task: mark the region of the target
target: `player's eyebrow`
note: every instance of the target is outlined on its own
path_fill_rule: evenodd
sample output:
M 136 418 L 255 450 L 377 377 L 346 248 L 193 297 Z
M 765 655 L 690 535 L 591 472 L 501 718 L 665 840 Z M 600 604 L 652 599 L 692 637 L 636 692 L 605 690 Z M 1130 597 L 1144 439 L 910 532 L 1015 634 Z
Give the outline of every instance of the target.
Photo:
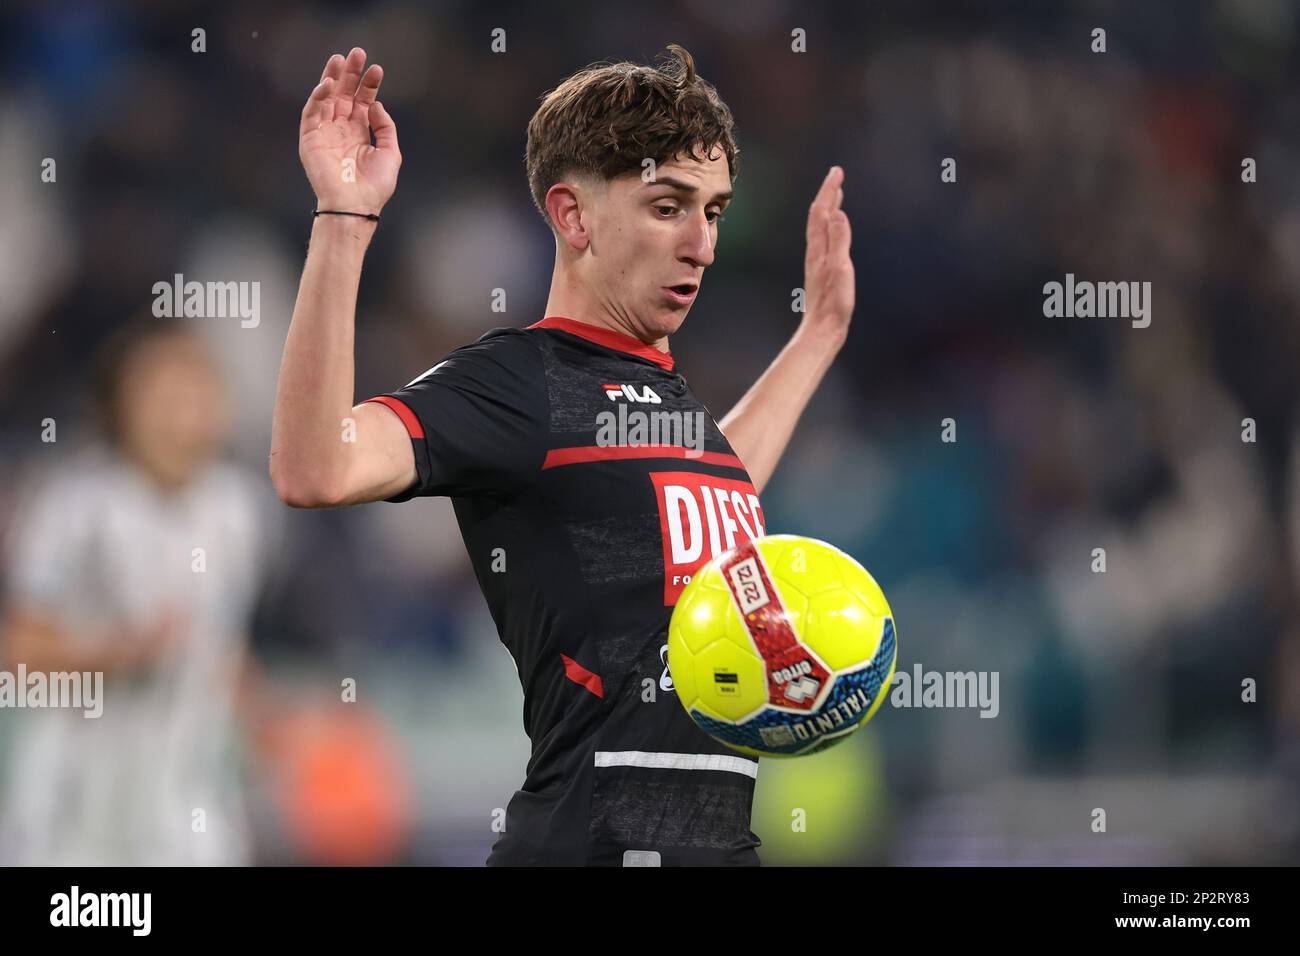
M 649 186 L 668 186 L 688 194 L 694 194 L 699 191 L 698 187 L 669 176 L 658 176 L 654 181 L 647 184 Z M 730 201 L 735 193 L 731 191 L 715 195 L 709 202 L 715 202 Z

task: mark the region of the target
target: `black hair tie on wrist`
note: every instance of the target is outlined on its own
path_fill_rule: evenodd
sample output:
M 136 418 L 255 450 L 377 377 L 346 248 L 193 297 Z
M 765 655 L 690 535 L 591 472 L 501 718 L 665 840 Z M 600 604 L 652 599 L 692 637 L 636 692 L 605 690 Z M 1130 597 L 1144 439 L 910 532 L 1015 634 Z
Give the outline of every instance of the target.
M 313 210 L 313 217 L 324 214 L 357 216 L 375 222 L 379 221 L 380 217 L 378 214 L 369 214 L 354 212 L 324 210 Z

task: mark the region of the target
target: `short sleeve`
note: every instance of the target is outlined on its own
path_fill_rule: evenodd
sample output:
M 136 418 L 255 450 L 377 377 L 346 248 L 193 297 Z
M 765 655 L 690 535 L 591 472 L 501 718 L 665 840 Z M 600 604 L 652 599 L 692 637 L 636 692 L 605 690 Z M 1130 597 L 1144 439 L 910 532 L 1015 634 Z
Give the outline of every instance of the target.
M 420 496 L 503 497 L 515 494 L 537 478 L 546 457 L 549 435 L 549 397 L 542 354 L 523 329 L 492 329 L 474 343 L 459 347 L 406 387 L 367 400 L 384 404 L 400 418 L 412 439 L 418 478 L 408 490 L 387 500 L 397 502 Z
M 76 574 L 88 549 L 90 523 L 81 506 L 84 498 L 68 479 L 44 474 L 41 481 L 31 481 L 20 497 L 20 506 L 5 540 L 6 601 L 49 610 L 57 609 L 80 584 Z

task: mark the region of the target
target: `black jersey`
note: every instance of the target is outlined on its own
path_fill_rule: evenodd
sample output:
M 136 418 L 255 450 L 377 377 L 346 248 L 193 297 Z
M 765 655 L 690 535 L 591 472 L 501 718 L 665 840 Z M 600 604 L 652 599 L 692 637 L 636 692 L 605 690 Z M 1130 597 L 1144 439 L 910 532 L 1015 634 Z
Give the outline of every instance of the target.
M 524 695 L 523 721 L 533 747 L 525 781 L 507 805 L 505 829 L 487 864 L 636 865 L 710 864 L 757 865 L 759 840 L 749 827 L 758 762 L 716 742 L 695 726 L 677 699 L 666 663 L 667 629 L 674 604 L 693 572 L 712 557 L 764 532 L 762 509 L 750 478 L 716 423 L 674 367 L 673 357 L 626 335 L 566 318 L 549 317 L 526 328 L 498 328 L 457 349 L 409 386 L 376 398 L 400 416 L 412 437 L 419 480 L 393 502 L 421 495 L 450 495 L 472 564 L 500 636 L 516 663 Z

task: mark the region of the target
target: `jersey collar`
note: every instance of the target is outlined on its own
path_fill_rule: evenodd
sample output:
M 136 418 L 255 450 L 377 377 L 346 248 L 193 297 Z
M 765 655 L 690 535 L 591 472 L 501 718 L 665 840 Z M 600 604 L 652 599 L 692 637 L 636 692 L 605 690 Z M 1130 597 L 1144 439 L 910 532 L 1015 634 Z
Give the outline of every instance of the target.
M 561 330 L 603 346 L 651 361 L 667 371 L 673 371 L 674 360 L 669 351 L 661 351 L 627 334 L 565 317 L 549 316 L 527 327 L 531 328 L 549 328 Z

